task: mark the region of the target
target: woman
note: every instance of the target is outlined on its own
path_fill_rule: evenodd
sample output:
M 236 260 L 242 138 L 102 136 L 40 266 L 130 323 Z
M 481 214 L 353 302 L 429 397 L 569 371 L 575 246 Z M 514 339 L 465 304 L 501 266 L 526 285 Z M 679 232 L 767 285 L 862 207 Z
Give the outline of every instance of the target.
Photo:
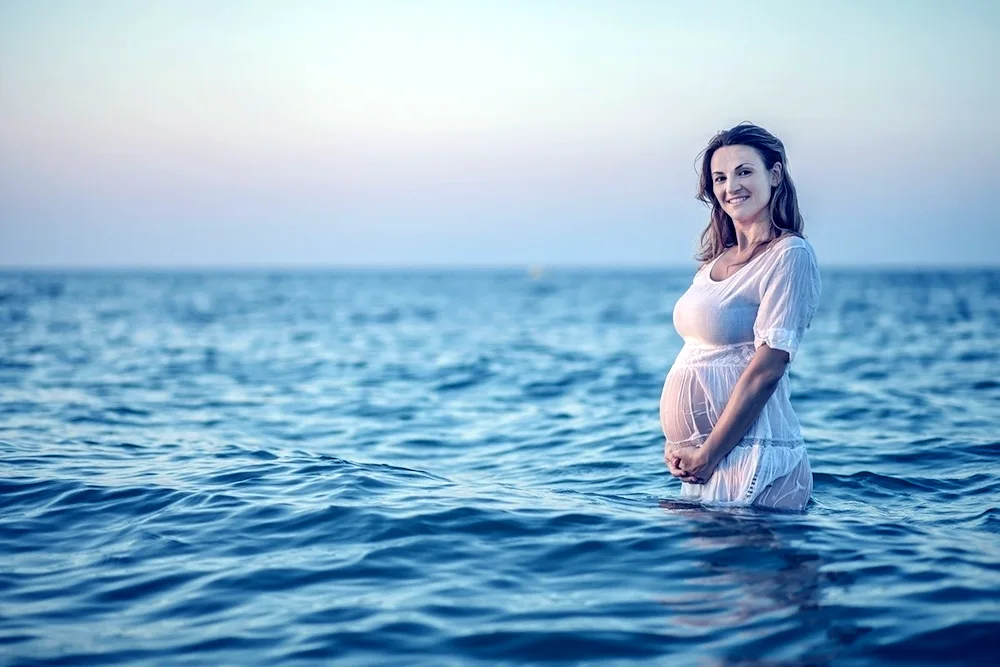
M 661 427 L 666 438 L 665 459 L 671 474 L 683 481 L 681 497 L 713 504 L 800 510 L 806 506 L 812 490 L 812 474 L 797 417 L 792 408 L 787 370 L 818 305 L 821 285 L 814 250 L 802 236 L 803 223 L 783 144 L 762 128 L 746 122 L 714 136 L 703 154 L 698 198 L 711 207 L 711 221 L 701 236 L 700 266 L 691 285 L 674 306 L 674 324 L 685 343 L 666 378 L 660 401 Z

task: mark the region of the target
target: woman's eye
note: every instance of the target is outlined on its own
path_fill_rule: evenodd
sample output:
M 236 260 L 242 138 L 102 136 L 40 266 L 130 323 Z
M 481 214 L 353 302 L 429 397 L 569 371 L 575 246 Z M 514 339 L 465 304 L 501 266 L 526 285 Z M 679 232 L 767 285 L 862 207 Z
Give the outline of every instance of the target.
M 743 169 L 745 170 L 741 170 L 740 174 L 743 175 L 747 175 L 751 173 L 751 171 L 747 169 Z
M 718 176 L 715 178 L 715 182 L 718 183 L 722 182 L 724 179 L 724 177 L 720 176 Z

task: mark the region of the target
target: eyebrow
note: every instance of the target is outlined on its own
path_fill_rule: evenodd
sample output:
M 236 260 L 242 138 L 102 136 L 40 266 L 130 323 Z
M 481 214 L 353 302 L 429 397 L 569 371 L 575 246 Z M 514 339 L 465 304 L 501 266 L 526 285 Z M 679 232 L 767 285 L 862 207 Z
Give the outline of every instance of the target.
M 737 170 L 745 166 L 754 166 L 749 163 L 742 163 L 736 167 Z M 713 175 L 717 174 L 721 174 L 724 175 L 724 172 L 716 171 L 712 171 Z

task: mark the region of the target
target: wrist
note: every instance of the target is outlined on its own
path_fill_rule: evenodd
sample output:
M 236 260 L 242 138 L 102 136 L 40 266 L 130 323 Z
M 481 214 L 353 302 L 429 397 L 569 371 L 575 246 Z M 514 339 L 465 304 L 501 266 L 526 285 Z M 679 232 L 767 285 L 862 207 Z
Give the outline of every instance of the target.
M 700 463 L 705 464 L 717 465 L 718 463 L 717 449 L 711 445 L 707 441 L 699 447 L 697 452 Z

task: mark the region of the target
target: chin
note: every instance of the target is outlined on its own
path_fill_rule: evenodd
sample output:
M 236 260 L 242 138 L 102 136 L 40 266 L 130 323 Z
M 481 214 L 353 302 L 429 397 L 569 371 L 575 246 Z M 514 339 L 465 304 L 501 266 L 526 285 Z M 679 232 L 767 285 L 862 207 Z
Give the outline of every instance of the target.
M 763 209 L 753 212 L 749 212 L 739 211 L 729 214 L 734 223 L 738 225 L 747 225 L 751 224 L 760 217 L 763 212 Z

